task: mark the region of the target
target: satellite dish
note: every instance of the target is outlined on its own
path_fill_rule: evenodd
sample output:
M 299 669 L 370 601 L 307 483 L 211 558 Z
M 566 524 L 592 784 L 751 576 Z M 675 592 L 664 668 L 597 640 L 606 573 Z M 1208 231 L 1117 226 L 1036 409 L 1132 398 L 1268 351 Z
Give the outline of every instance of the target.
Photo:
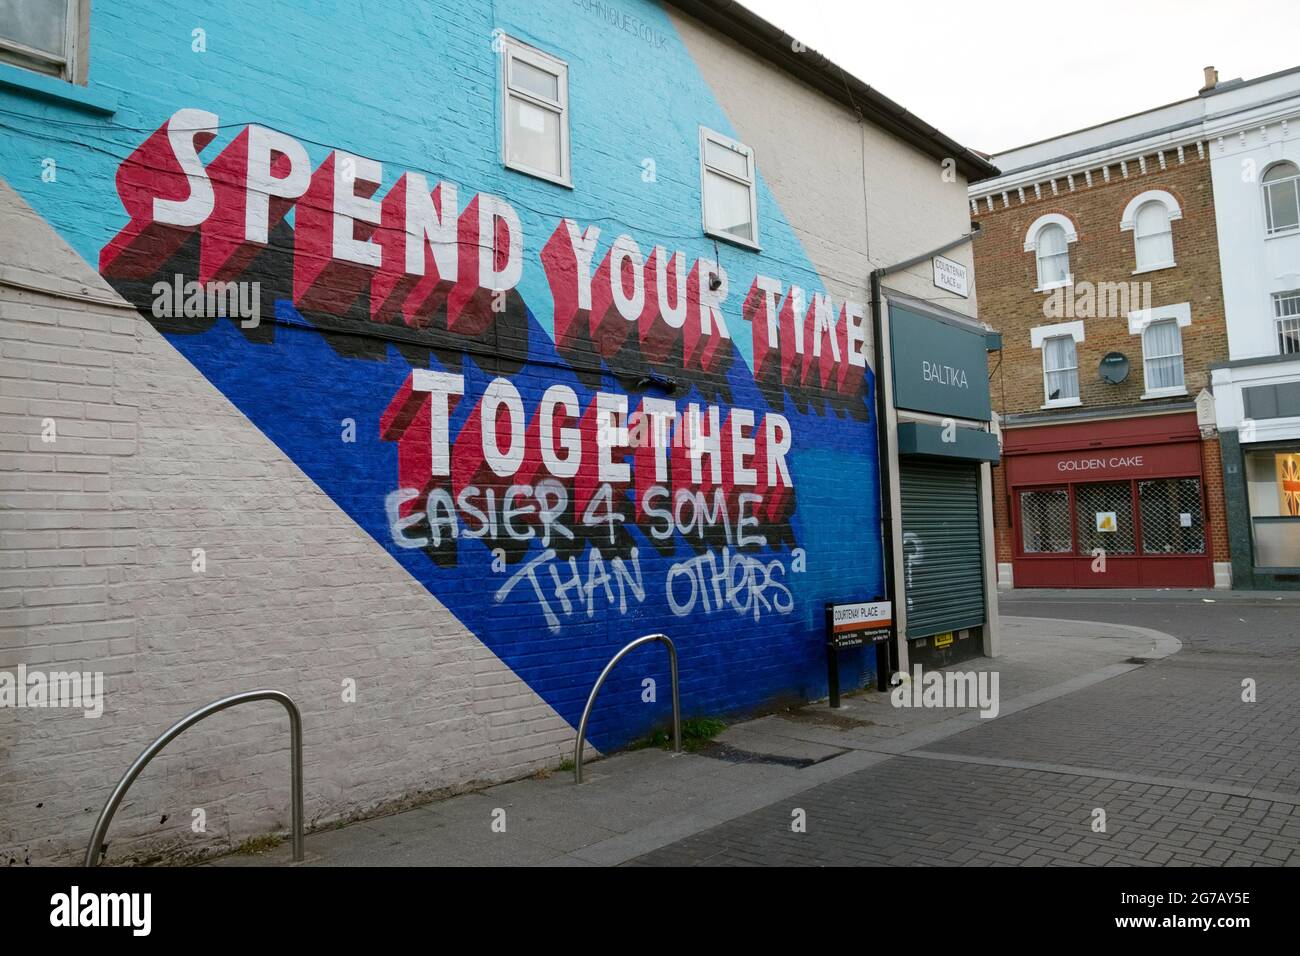
M 1130 368 L 1129 360 L 1124 354 L 1117 352 L 1111 352 L 1104 356 L 1099 363 L 1099 374 L 1101 379 L 1111 384 L 1120 384 L 1127 379 Z

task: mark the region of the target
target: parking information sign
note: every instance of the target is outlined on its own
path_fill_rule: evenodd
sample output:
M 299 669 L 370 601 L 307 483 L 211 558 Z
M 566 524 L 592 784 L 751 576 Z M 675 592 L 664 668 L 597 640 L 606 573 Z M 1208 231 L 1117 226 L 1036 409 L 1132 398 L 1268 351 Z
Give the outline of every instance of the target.
M 886 601 L 828 605 L 829 643 L 838 648 L 847 648 L 889 639 L 892 622 L 892 603 Z

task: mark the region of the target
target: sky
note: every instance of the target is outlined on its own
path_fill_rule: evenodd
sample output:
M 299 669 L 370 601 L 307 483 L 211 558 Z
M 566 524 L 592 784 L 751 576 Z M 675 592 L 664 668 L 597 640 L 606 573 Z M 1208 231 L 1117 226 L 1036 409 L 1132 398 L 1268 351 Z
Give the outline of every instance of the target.
M 1256 77 L 1300 65 L 1300 0 L 1090 0 L 1083 4 L 1001 0 L 988 4 L 934 0 L 742 0 L 743 4 L 967 147 L 994 153 L 1196 95 L 1203 84 L 1203 67 L 1217 66 L 1221 80 Z

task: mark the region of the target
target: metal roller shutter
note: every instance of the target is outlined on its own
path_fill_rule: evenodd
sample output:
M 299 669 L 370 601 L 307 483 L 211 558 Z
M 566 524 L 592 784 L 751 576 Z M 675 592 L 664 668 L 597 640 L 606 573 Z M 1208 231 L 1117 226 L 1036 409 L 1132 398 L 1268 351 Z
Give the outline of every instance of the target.
M 900 463 L 900 477 L 904 559 L 903 584 L 907 610 L 906 635 L 910 639 L 983 624 L 985 617 L 984 585 L 978 471 L 976 466 L 904 459 Z

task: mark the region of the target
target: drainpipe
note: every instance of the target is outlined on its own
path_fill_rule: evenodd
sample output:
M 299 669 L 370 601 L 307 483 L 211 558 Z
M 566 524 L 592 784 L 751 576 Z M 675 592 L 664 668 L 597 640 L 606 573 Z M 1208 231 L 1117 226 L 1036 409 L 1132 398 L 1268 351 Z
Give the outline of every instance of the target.
M 887 275 L 905 270 L 972 240 L 981 233 L 980 225 L 973 222 L 971 231 L 934 249 L 893 265 L 875 269 L 870 273 L 869 280 L 873 335 L 872 341 L 876 375 L 875 401 L 877 429 L 878 459 L 881 464 L 880 476 L 881 536 L 886 599 L 897 605 L 894 559 L 893 494 L 891 466 L 890 416 L 893 394 L 892 379 L 884 361 L 883 334 L 882 281 Z M 899 671 L 900 658 L 899 649 L 903 636 L 900 632 L 889 645 L 888 674 L 877 667 L 877 690 L 888 691 L 890 676 Z

